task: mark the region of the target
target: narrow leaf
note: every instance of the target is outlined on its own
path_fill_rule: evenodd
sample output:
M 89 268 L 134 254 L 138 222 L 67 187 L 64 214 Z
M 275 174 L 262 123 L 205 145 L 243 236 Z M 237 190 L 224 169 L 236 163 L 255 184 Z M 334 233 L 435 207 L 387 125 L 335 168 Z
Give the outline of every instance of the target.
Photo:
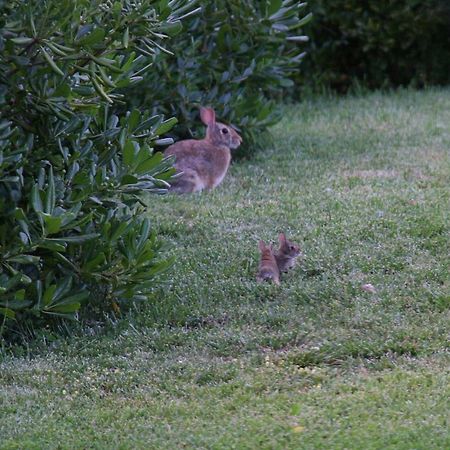
M 55 185 L 52 166 L 50 166 L 48 177 L 48 184 L 45 202 L 45 212 L 51 215 L 53 211 L 55 206 Z
M 34 211 L 38 213 L 43 211 L 43 207 L 42 202 L 40 195 L 39 188 L 37 184 L 35 184 L 32 188 L 31 194 L 31 198 L 32 204 Z
M 45 291 L 43 295 L 43 304 L 45 305 L 49 305 L 52 301 L 54 298 L 54 297 L 56 290 L 56 285 L 52 284 L 54 285 L 50 285 Z
M 171 118 L 161 123 L 162 124 L 155 130 L 155 134 L 159 136 L 164 134 L 171 130 L 177 123 L 178 122 L 177 118 Z
M 63 71 L 58 67 L 51 57 L 45 50 L 41 45 L 40 49 L 42 54 L 47 61 L 54 72 L 59 75 L 64 77 L 65 75 Z
M 32 38 L 26 37 L 20 36 L 22 37 L 12 38 L 10 39 L 12 42 L 18 45 L 26 45 L 31 43 L 35 40 Z

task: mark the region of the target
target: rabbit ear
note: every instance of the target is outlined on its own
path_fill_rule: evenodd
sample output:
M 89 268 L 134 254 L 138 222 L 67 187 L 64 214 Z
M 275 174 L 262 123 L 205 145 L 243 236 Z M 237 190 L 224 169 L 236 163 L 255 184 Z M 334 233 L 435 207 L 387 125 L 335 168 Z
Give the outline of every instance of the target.
M 279 244 L 282 245 L 286 243 L 286 237 L 284 233 L 280 233 L 279 236 Z
M 200 114 L 202 122 L 207 126 L 216 124 L 215 123 L 215 113 L 213 109 L 205 107 L 201 107 L 200 110 Z

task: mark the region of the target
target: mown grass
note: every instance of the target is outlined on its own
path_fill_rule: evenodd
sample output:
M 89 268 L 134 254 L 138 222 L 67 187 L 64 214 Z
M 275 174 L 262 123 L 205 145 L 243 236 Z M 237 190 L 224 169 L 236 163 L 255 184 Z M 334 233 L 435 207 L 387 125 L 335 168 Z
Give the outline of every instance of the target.
M 437 449 L 450 447 L 448 413 L 450 405 L 448 339 L 450 295 L 449 258 L 450 166 L 450 90 L 432 90 L 423 92 L 406 91 L 340 99 L 318 99 L 285 108 L 285 118 L 273 131 L 275 141 L 253 159 L 234 164 L 223 185 L 213 192 L 181 197 L 149 198 L 155 226 L 178 259 L 165 287 L 152 304 L 137 310 L 106 333 L 90 330 L 92 335 L 54 343 L 51 348 L 34 352 L 32 358 L 5 355 L 0 366 L 0 448 L 292 448 Z M 281 230 L 304 248 L 303 262 L 283 279 L 282 287 L 256 284 L 257 239 L 275 240 Z M 360 288 L 369 283 L 376 288 L 375 294 Z

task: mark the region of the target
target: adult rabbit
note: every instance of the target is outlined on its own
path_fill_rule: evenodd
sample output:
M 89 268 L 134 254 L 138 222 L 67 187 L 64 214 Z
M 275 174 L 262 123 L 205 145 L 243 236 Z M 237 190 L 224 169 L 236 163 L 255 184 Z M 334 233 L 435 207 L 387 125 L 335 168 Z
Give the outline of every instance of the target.
M 175 157 L 174 167 L 181 176 L 174 179 L 170 190 L 177 193 L 189 193 L 201 191 L 205 189 L 212 189 L 219 185 L 225 177 L 231 161 L 231 149 L 236 149 L 242 142 L 241 136 L 232 128 L 216 121 L 215 113 L 213 108 L 201 107 L 200 112 L 201 121 L 207 126 L 205 139 L 196 140 L 192 139 L 179 141 L 167 148 L 165 155 Z

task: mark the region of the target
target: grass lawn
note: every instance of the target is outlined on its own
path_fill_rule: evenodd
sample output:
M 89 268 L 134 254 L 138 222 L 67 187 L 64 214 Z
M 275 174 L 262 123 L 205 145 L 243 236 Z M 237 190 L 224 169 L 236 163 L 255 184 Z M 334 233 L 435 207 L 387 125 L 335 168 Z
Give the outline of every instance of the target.
M 450 449 L 450 360 L 448 351 L 450 291 L 450 89 L 420 92 L 408 91 L 339 99 L 318 99 L 285 108 L 283 121 L 273 129 L 274 141 L 252 159 L 235 163 L 221 186 L 213 192 L 189 196 L 149 197 L 154 224 L 165 241 L 170 242 L 177 261 L 164 290 L 152 303 L 106 331 L 95 331 L 33 352 L 32 358 L 5 355 L 0 363 L 0 449 L 174 448 L 237 449 Z M 275 241 L 280 230 L 302 246 L 304 256 L 301 265 L 285 276 L 280 287 L 255 283 L 259 238 Z M 375 293 L 362 290 L 363 284 L 373 284 Z

